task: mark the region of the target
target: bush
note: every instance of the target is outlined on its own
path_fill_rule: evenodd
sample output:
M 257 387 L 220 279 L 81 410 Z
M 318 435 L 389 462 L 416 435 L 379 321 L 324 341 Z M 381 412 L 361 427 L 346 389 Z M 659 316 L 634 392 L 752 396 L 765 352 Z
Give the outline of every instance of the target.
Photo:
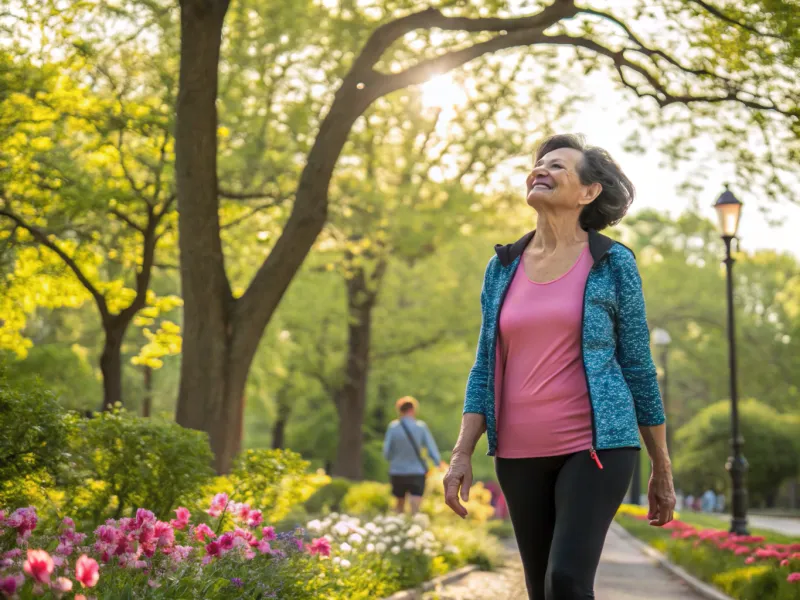
M 488 522 L 487 526 L 489 533 L 501 539 L 514 539 L 514 533 L 513 526 L 510 520 L 492 520 Z
M 8 382 L 8 367 L 0 362 L 0 506 L 13 507 L 30 504 L 37 504 L 42 498 L 42 489 L 52 487 L 59 472 L 68 461 L 68 428 L 63 410 L 50 392 L 46 391 L 38 381 L 12 387 Z
M 305 507 L 308 513 L 314 515 L 318 515 L 330 512 L 337 512 L 341 511 L 341 504 L 343 499 L 353 484 L 353 482 L 343 478 L 332 478 L 329 483 L 316 491 L 305 503 Z
M 391 508 L 390 485 L 374 482 L 361 482 L 351 486 L 343 498 L 341 503 L 343 511 L 352 514 L 367 516 L 373 516 L 385 513 Z
M 429 475 L 426 480 L 426 491 L 422 506 L 422 510 L 433 517 L 459 519 L 444 502 L 443 480 L 446 470 L 437 467 Z M 479 482 L 475 482 L 470 490 L 470 499 L 465 505 L 468 511 L 468 520 L 484 523 L 494 515 L 494 509 L 491 503 L 491 492 Z
M 768 406 L 755 400 L 747 400 L 740 405 L 742 434 L 746 442 L 746 456 L 749 466 L 747 475 L 748 489 L 753 503 L 757 504 L 775 495 L 782 482 L 800 472 L 800 430 L 795 422 Z M 678 450 L 675 459 L 675 477 L 684 490 L 699 493 L 708 488 L 721 490 L 728 489 L 730 478 L 723 467 L 730 452 L 730 406 L 727 400 L 707 407 L 677 431 L 675 439 Z
M 158 518 L 165 519 L 179 503 L 199 493 L 200 489 L 213 475 L 211 467 L 212 457 L 206 434 L 181 427 L 173 422 L 154 418 L 146 419 L 137 417 L 121 409 L 97 414 L 92 418 L 84 419 L 73 416 L 70 444 L 74 458 L 74 471 L 65 489 L 67 509 L 84 523 L 95 525 L 110 517 L 115 518 L 130 515 L 135 506 L 148 506 Z
M 266 507 L 265 517 L 271 521 L 279 521 L 287 515 L 293 507 L 306 501 L 322 486 L 329 482 L 329 477 L 323 473 L 307 474 L 309 463 L 298 454 L 289 450 L 274 449 L 245 450 L 235 461 L 229 479 L 233 489 L 232 495 L 239 501 L 255 505 Z

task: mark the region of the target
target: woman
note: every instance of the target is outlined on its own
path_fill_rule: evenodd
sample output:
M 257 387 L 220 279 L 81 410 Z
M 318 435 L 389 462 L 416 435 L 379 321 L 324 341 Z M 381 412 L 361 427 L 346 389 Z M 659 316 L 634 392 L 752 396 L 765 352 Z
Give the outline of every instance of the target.
M 467 501 L 472 480 L 471 457 L 479 437 L 486 431 L 498 478 L 507 501 L 526 576 L 529 597 L 538 600 L 594 599 L 593 584 L 607 530 L 628 488 L 639 451 L 640 432 L 653 464 L 648 493 L 650 525 L 661 526 L 672 520 L 675 498 L 666 441 L 664 413 L 651 354 L 641 283 L 633 252 L 597 231 L 621 221 L 634 197 L 634 186 L 604 149 L 586 146 L 580 137 L 560 134 L 545 141 L 537 151 L 534 168 L 527 179 L 527 203 L 537 212 L 537 229 L 515 243 L 498 247 L 487 268 L 481 298 L 483 317 L 476 360 L 468 379 L 462 425 L 444 484 L 447 504 L 463 518 L 467 514 L 458 497 Z

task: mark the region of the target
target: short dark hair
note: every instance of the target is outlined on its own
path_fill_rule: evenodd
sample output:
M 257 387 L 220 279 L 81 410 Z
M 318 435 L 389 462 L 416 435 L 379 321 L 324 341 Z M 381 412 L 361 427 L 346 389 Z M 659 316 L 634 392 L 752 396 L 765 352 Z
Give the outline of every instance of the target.
M 624 217 L 635 197 L 634 185 L 605 149 L 587 145 L 583 136 L 572 134 L 561 134 L 552 136 L 543 141 L 536 151 L 536 162 L 548 153 L 558 149 L 567 148 L 580 151 L 583 156 L 577 171 L 583 185 L 598 183 L 602 185 L 602 190 L 596 199 L 582 210 L 579 220 L 581 226 L 584 230 L 593 229 L 598 231 L 618 223 Z
M 410 402 L 407 402 L 402 404 L 399 408 L 399 413 L 404 414 L 410 411 L 415 408 L 414 404 Z

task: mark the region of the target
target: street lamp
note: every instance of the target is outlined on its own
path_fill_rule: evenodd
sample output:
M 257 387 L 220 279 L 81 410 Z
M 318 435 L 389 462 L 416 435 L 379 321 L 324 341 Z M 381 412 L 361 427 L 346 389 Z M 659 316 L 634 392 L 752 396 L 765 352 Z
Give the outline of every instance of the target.
M 726 249 L 727 298 L 730 394 L 731 402 L 731 442 L 732 454 L 725 465 L 732 479 L 732 513 L 730 531 L 736 534 L 747 535 L 747 491 L 745 485 L 745 475 L 747 468 L 747 463 L 742 453 L 743 440 L 739 427 L 736 354 L 732 268 L 734 261 L 731 255 L 731 246 L 738 229 L 742 204 L 726 186 L 726 190 L 718 199 L 714 205 L 718 215 L 721 233 Z
M 661 352 L 660 360 L 663 372 L 662 379 L 662 395 L 665 414 L 669 413 L 668 390 L 668 348 L 672 341 L 669 333 L 665 330 L 661 328 L 656 328 L 652 334 L 653 343 Z M 667 445 L 668 451 L 672 451 L 671 432 L 671 425 L 668 421 L 667 426 Z

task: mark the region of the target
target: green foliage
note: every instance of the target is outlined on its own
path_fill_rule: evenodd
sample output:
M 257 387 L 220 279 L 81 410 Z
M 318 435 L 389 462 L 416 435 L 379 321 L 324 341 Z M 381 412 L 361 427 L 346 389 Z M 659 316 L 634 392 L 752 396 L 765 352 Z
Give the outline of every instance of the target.
M 72 417 L 70 439 L 70 445 L 74 461 L 65 492 L 65 509 L 83 524 L 97 524 L 109 517 L 116 518 L 129 515 L 136 507 L 146 507 L 162 520 L 168 518 L 172 510 L 199 492 L 203 484 L 210 480 L 212 456 L 205 433 L 180 427 L 172 422 L 155 418 L 145 419 L 134 416 L 121 409 L 97 414 L 87 419 Z
M 236 458 L 229 480 L 233 488 L 233 498 L 251 505 L 264 507 L 264 516 L 269 521 L 279 520 L 284 518 L 292 508 L 309 498 L 321 481 L 328 479 L 323 475 L 309 475 L 307 471 L 310 464 L 298 454 L 288 450 L 246 450 Z
M 373 516 L 387 512 L 391 508 L 390 487 L 388 484 L 367 481 L 355 484 L 350 487 L 341 502 L 342 510 L 349 514 L 369 516 Z
M 466 564 L 476 564 L 483 570 L 491 570 L 501 565 L 504 558 L 504 551 L 497 538 L 489 534 L 486 526 L 472 522 L 466 527 L 463 522 L 450 522 L 446 523 L 437 523 L 431 528 L 438 539 L 446 540 L 452 550 L 456 555 L 458 560 Z
M 745 455 L 749 464 L 747 476 L 749 492 L 754 503 L 762 501 L 774 494 L 780 485 L 786 478 L 796 475 L 800 469 L 800 449 L 798 443 L 800 432 L 794 422 L 785 418 L 770 407 L 754 400 L 746 400 L 739 405 L 741 431 L 745 441 Z M 676 433 L 675 439 L 677 451 L 675 462 L 675 476 L 685 490 L 699 492 L 710 487 L 720 490 L 728 489 L 729 477 L 724 467 L 730 452 L 730 402 L 721 401 L 705 409 Z
M 0 507 L 14 508 L 33 503 L 41 506 L 43 489 L 52 487 L 62 467 L 68 458 L 68 430 L 63 411 L 52 394 L 36 381 L 20 386 L 10 386 L 8 379 L 8 366 L 0 361 Z
M 506 519 L 495 519 L 487 522 L 487 528 L 490 534 L 504 540 L 509 540 L 514 538 L 514 533 L 513 526 L 510 520 Z
M 330 482 L 316 491 L 305 503 L 305 507 L 309 514 L 321 514 L 331 512 L 338 512 L 342 510 L 342 502 L 349 490 L 354 484 L 349 480 L 342 478 L 332 478 Z

